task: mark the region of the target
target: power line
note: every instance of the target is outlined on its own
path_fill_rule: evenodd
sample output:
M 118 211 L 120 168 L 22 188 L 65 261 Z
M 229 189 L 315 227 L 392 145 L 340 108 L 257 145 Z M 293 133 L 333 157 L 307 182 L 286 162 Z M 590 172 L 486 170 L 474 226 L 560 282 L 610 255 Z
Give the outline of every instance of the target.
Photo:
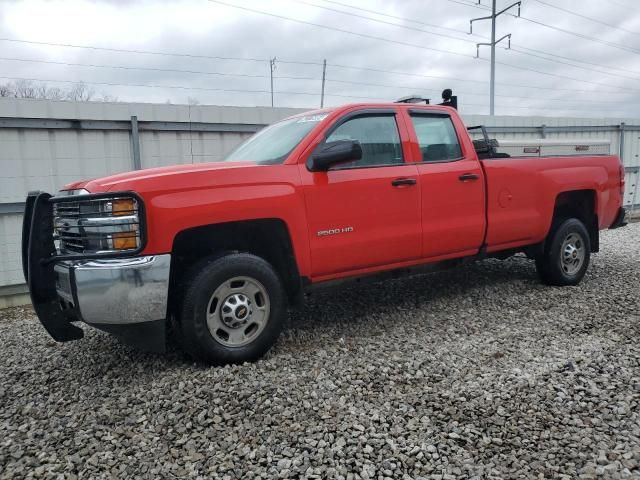
M 469 55 L 457 52 L 434 48 L 416 44 L 361 33 L 321 24 L 310 22 L 246 7 L 232 4 L 218 0 L 207 0 L 210 2 L 238 9 L 302 24 L 309 25 L 325 29 L 380 41 L 398 44 L 426 50 L 434 51 L 451 54 L 467 58 L 476 58 Z M 573 77 L 546 72 L 530 68 L 518 66 L 502 62 L 495 63 L 513 68 L 559 78 L 606 87 L 611 87 L 609 85 Z M 640 92 L 640 90 L 626 87 L 615 86 L 619 89 L 636 92 Z M 481 61 L 488 61 L 488 60 L 480 58 Z
M 604 40 L 584 34 L 576 32 L 552 25 L 521 15 L 518 17 L 509 13 L 510 16 L 550 29 L 558 31 L 594 42 L 602 44 L 636 54 L 640 54 L 640 50 L 621 44 Z M 487 11 L 491 9 L 490 8 L 480 4 L 469 4 L 459 0 L 446 0 L 450 2 L 480 9 Z
M 298 3 L 346 15 L 364 19 L 400 28 L 416 31 L 427 34 L 439 36 L 469 43 L 476 44 L 475 40 L 470 40 L 456 37 L 449 35 L 408 26 L 385 21 L 361 15 L 343 11 L 333 8 L 320 5 L 304 0 L 298 0 Z M 553 59 L 554 58 L 548 58 L 521 50 L 514 49 L 516 52 L 551 62 L 562 64 L 588 71 L 592 71 L 609 76 L 623 78 L 638 81 L 640 77 L 633 77 L 617 74 L 602 70 L 598 70 Z M 393 16 L 367 9 L 355 7 L 350 7 L 360 10 L 397 19 L 403 19 L 403 17 Z M 350 6 L 335 1 L 325 0 L 330 3 L 348 7 Z M 415 22 L 420 24 L 433 25 L 420 22 Z M 546 54 L 548 52 L 540 52 Z M 450 30 L 459 31 L 454 29 Z M 404 20 L 410 20 L 405 18 Z
M 477 43 L 471 40 L 461 39 L 452 36 L 401 25 L 376 19 L 331 8 L 322 6 L 303 0 L 297 0 L 301 3 L 323 9 L 332 11 L 346 15 L 353 16 L 397 27 L 445 37 L 468 42 Z M 575 68 L 596 72 L 610 76 L 618 77 L 638 81 L 640 78 L 621 75 L 600 70 L 597 70 L 552 59 L 546 58 L 527 52 L 519 51 L 519 53 L 539 58 L 544 60 L 571 66 Z M 291 21 L 310 24 L 324 28 L 333 29 L 333 27 L 303 21 L 270 13 L 230 4 L 216 0 L 208 0 L 215 3 L 219 3 L 228 6 L 266 15 L 273 16 Z M 553 76 L 558 76 L 548 72 L 542 72 L 532 69 L 515 65 L 507 64 L 511 67 Z M 593 82 L 566 76 L 561 76 L 560 78 L 589 83 Z M 395 42 L 394 40 L 375 37 L 376 39 L 386 41 Z M 423 46 L 412 44 L 407 44 L 403 42 L 403 44 L 419 48 Z M 360 35 L 358 32 L 346 31 L 345 33 Z M 344 4 L 332 0 L 331 3 L 342 5 Z M 600 83 L 599 86 L 608 86 Z M 366 11 L 374 12 L 371 9 Z M 337 29 L 339 32 L 344 30 Z M 453 53 L 448 50 L 447 53 Z M 384 16 L 387 14 L 379 14 Z
M 366 16 L 348 12 L 333 8 L 328 7 L 304 0 L 297 0 L 299 3 L 321 9 L 337 13 L 367 20 L 404 29 L 456 40 L 458 41 L 470 43 L 475 45 L 477 42 L 465 38 L 461 38 L 437 32 L 430 31 L 419 28 L 402 25 Z M 566 62 L 544 57 L 539 55 L 521 50 L 515 50 L 522 54 L 552 62 L 569 66 L 587 71 L 593 71 L 604 75 L 639 81 L 640 77 L 631 77 L 610 72 L 571 64 Z M 379 15 L 397 19 L 401 19 L 404 17 L 393 16 L 367 9 L 355 7 L 351 7 L 360 10 Z M 336 1 L 324 0 L 334 4 L 346 7 L 350 6 Z M 548 55 L 559 57 L 559 56 L 540 51 L 538 52 Z M 432 26 L 432 24 L 414 21 L 416 23 Z M 449 29 L 458 32 L 459 30 Z M 404 20 L 412 21 L 405 18 Z M 534 51 L 534 49 L 526 49 Z M 571 60 L 579 62 L 579 60 Z M 587 64 L 590 62 L 582 62 Z M 468 32 L 461 32 L 466 34 Z M 640 74 L 640 72 L 633 72 Z
M 625 45 L 614 43 L 576 32 L 568 30 L 541 22 L 524 16 L 520 16 L 519 18 L 528 22 L 532 23 L 551 29 L 565 33 L 571 35 L 594 42 L 606 45 L 615 48 L 620 49 L 632 53 L 640 55 L 640 50 L 625 46 Z
M 448 80 L 462 82 L 489 84 L 488 81 L 465 79 L 461 78 L 438 76 L 421 74 L 409 72 L 405 72 L 367 67 L 359 67 L 348 65 L 334 64 L 332 63 L 327 65 L 337 68 L 349 69 L 367 71 L 389 74 L 414 77 L 429 78 Z M 565 91 L 575 93 L 587 93 L 592 94 L 595 92 L 591 90 L 583 90 L 571 88 L 537 86 L 513 83 L 504 83 L 496 82 L 496 85 L 500 85 L 510 87 L 536 89 L 558 91 Z M 606 90 L 608 91 L 599 90 L 600 93 L 615 94 L 628 94 L 623 92 Z
M 236 93 L 252 93 L 269 94 L 271 90 L 231 89 L 204 87 L 198 87 L 179 85 L 143 84 L 120 83 L 108 82 L 102 82 L 78 80 L 64 80 L 54 79 L 32 78 L 5 76 L 0 76 L 0 78 L 17 81 L 23 81 L 61 83 L 67 83 L 71 84 L 82 83 L 90 85 L 98 85 L 120 87 L 130 87 L 153 88 L 189 90 Z M 273 93 L 295 95 L 318 96 L 318 92 L 279 91 Z M 358 96 L 335 94 L 327 94 L 327 96 L 357 99 L 371 99 L 371 97 Z
M 332 0 L 322 0 L 325 2 L 385 17 L 418 24 L 436 28 L 444 28 L 451 31 L 469 36 L 468 31 L 447 27 L 439 27 L 436 25 L 401 16 L 392 15 L 377 11 L 358 7 Z M 640 75 L 640 72 L 616 67 L 608 66 L 568 57 L 566 57 L 549 52 L 525 47 L 518 45 L 520 53 L 528 55 L 535 56 L 527 52 L 533 52 L 552 57 L 593 66 L 622 71 L 635 74 Z M 416 29 L 424 33 L 442 36 L 475 44 L 475 41 L 446 35 L 425 30 Z M 611 76 L 619 76 L 608 72 L 600 70 L 587 69 L 593 71 Z M 380 22 L 402 28 L 415 29 L 394 23 L 384 22 Z M 320 8 L 328 9 L 303 0 L 298 0 L 302 3 Z M 489 38 L 481 35 L 471 34 L 476 37 L 488 40 Z M 348 12 L 333 9 L 329 9 L 337 12 L 350 15 Z M 375 21 L 380 21 L 369 17 L 360 16 L 364 18 Z M 517 45 L 512 42 L 512 49 Z M 640 78 L 633 78 L 633 80 L 639 80 Z M 577 68 L 585 68 L 573 65 Z M 621 78 L 629 78 L 622 75 Z M 545 59 L 549 61 L 554 61 L 551 59 Z M 564 62 L 555 62 L 559 64 Z
M 333 12 L 367 20 L 383 24 L 405 29 L 433 35 L 469 43 L 475 44 L 476 41 L 465 38 L 461 38 L 446 34 L 425 30 L 421 28 L 412 27 L 382 20 L 354 13 L 344 11 L 334 8 L 316 4 L 305 0 L 297 0 L 298 3 Z M 416 22 L 425 25 L 431 26 L 433 25 L 420 22 Z M 337 2 L 330 2 L 340 5 L 345 6 Z M 365 10 L 368 12 L 376 13 L 370 10 Z M 366 9 L 358 9 L 362 11 Z M 381 15 L 387 16 L 383 14 L 377 14 Z M 399 17 L 394 17 L 395 18 L 401 18 Z
M 18 58 L 12 57 L 0 57 L 1 61 L 11 61 L 33 63 L 38 63 L 68 66 L 117 69 L 130 70 L 151 71 L 173 73 L 179 73 L 198 74 L 216 76 L 245 77 L 250 78 L 258 78 L 262 79 L 271 78 L 267 75 L 263 75 L 239 73 L 233 73 L 212 71 L 194 70 L 190 70 L 163 68 L 136 66 L 113 65 L 78 63 L 33 59 Z M 317 80 L 317 77 L 303 77 L 281 76 L 275 76 L 274 78 L 294 80 Z
M 10 38 L 2 37 L 0 41 L 40 45 L 48 46 L 95 50 L 122 53 L 143 54 L 159 56 L 182 57 L 197 59 L 228 60 L 255 62 L 269 62 L 269 58 L 232 57 L 228 56 L 218 56 L 198 54 L 155 51 L 145 50 L 123 49 L 90 45 L 84 45 L 61 43 L 38 41 Z M 321 65 L 323 63 L 306 61 L 299 61 L 279 60 L 280 63 L 286 63 L 304 65 Z
M 562 11 L 571 15 L 579 17 L 602 25 L 615 29 L 628 33 L 636 35 L 640 35 L 640 33 L 634 32 L 630 30 L 605 22 L 592 17 L 581 14 L 568 9 L 551 4 L 542 0 L 533 0 L 536 2 L 545 6 Z
M 362 15 L 352 13 L 320 5 L 304 0 L 297 0 L 298 3 L 342 14 L 400 28 L 456 40 L 469 43 L 476 45 L 476 41 L 422 29 L 385 21 Z M 552 62 L 570 66 L 588 71 L 592 71 L 609 76 L 623 78 L 638 81 L 640 77 L 632 77 L 576 65 L 530 53 L 523 50 L 528 50 L 555 57 L 562 58 L 560 56 L 547 52 L 531 49 L 517 50 L 521 54 Z M 435 25 L 406 18 L 393 15 L 386 14 L 372 10 L 355 7 L 335 1 L 329 0 L 323 0 L 329 3 L 355 9 L 382 16 L 405 21 L 410 21 L 422 25 L 435 26 Z M 567 59 L 573 61 L 598 66 L 600 65 L 573 59 Z M 450 28 L 450 30 L 468 35 L 468 32 Z M 486 37 L 477 36 L 486 40 Z M 639 74 L 640 76 L 640 72 L 633 72 Z
M 253 62 L 268 61 L 267 59 L 262 59 L 239 57 L 227 57 L 207 55 L 202 55 L 186 53 L 175 53 L 143 50 L 121 49 L 94 46 L 31 41 L 18 39 L 0 38 L 3 41 L 26 43 L 88 49 L 129 53 L 174 56 L 184 57 L 249 61 Z M 561 76 L 547 72 L 543 72 L 533 69 L 502 63 L 503 64 L 515 68 L 524 70 L 557 77 L 596 85 L 609 87 L 609 85 L 584 80 L 566 76 Z M 380 37 L 371 36 L 349 31 L 339 30 L 345 33 L 354 34 L 383 41 L 388 41 L 418 48 L 429 48 L 421 45 L 409 44 L 405 42 L 398 42 Z M 284 63 L 314 65 L 322 65 L 318 62 L 300 61 L 280 61 Z M 509 84 L 509 86 L 516 86 L 526 88 L 532 88 L 555 89 L 550 87 L 539 87 L 528 85 L 523 85 Z M 278 16 L 278 17 L 297 22 L 310 23 L 291 18 Z M 254 10 L 228 4 L 225 5 L 252 11 Z M 319 27 L 333 29 L 325 25 L 315 24 L 311 24 Z M 215 75 L 217 72 L 197 72 L 200 73 Z M 467 56 L 456 52 L 443 51 L 446 53 L 454 53 L 458 55 Z M 255 11 L 255 13 L 259 13 L 274 16 L 265 12 Z M 636 91 L 636 90 L 620 87 L 619 88 L 631 91 Z M 574 89 L 566 89 L 573 91 L 579 91 Z M 431 76 L 435 79 L 440 77 Z
M 495 63 L 505 66 L 533 72 L 543 75 L 551 76 L 559 78 L 582 82 L 598 86 L 610 87 L 612 86 L 604 83 L 597 82 L 593 82 L 588 80 L 578 79 L 574 77 L 538 70 L 533 68 L 516 66 L 508 63 L 496 61 Z M 616 86 L 614 87 L 620 90 L 625 90 L 631 92 L 640 92 L 640 89 L 629 88 L 629 87 Z
M 125 53 L 145 54 L 167 56 L 210 59 L 225 60 L 231 60 L 255 62 L 268 62 L 270 59 L 265 59 L 241 57 L 219 56 L 184 53 L 165 52 L 144 50 L 122 49 L 95 46 L 36 41 L 7 38 L 0 38 L 0 41 L 15 42 L 43 45 L 107 51 Z M 393 40 L 338 29 L 338 31 L 383 41 L 388 41 L 418 48 L 429 49 L 458 55 L 467 56 L 456 52 L 446 51 L 403 42 L 397 42 Z M 323 28 L 335 29 L 326 25 L 322 25 L 267 13 L 221 2 L 216 2 L 224 5 L 251 11 L 266 15 L 274 16 L 296 22 L 306 23 Z M 322 66 L 320 62 L 284 60 L 279 60 L 280 63 L 315 65 Z M 547 75 L 554 75 L 547 72 L 540 72 L 536 70 L 508 64 L 512 67 Z M 588 83 L 594 83 L 566 76 L 562 76 L 561 78 Z M 611 75 L 609 72 L 605 72 L 598 70 L 592 70 L 600 73 Z M 560 57 L 559 56 L 545 52 L 540 52 L 548 55 Z M 395 26 L 402 27 L 401 25 L 385 22 Z M 535 56 L 529 53 L 520 51 L 520 53 Z M 437 35 L 437 33 L 418 30 L 427 33 L 432 33 Z M 585 68 L 575 65 L 569 65 L 578 68 Z M 550 58 L 544 60 L 553 61 Z M 606 86 L 603 84 L 597 84 L 600 86 Z M 331 2 L 333 3 L 340 4 L 339 2 Z M 365 17 L 372 20 L 370 17 Z
M 586 61 L 560 55 L 542 50 L 534 49 L 517 44 L 512 42 L 511 49 L 515 51 L 524 50 L 541 54 L 565 60 L 609 69 L 614 70 L 640 75 L 640 71 L 611 66 L 612 65 L 605 65 Z
M 208 0 L 209 2 L 241 10 L 259 14 L 307 25 L 357 36 L 365 38 L 408 46 L 436 52 L 449 54 L 467 58 L 475 58 L 471 55 L 459 52 L 420 45 L 410 43 L 362 33 L 307 21 L 293 18 L 260 10 L 254 9 L 217 0 Z
M 218 59 L 226 59 L 269 62 L 269 59 L 259 59 L 239 57 L 222 57 L 184 53 L 176 53 L 153 51 L 119 49 L 87 45 L 77 45 L 9 38 L 0 38 L 1 41 L 61 47 L 96 50 L 103 50 L 121 53 L 146 54 L 197 58 Z M 432 75 L 418 74 L 411 72 L 405 72 L 347 65 L 327 64 L 333 67 L 407 76 L 438 79 L 472 83 L 489 83 L 484 81 Z M 89 64 L 75 64 L 67 62 L 43 61 L 38 59 L 38 62 L 67 65 L 106 67 L 122 69 L 134 69 L 158 71 L 195 73 L 213 75 L 246 76 L 241 74 L 231 74 L 219 72 L 143 67 L 93 65 Z M 505 84 L 495 83 L 499 85 L 520 88 L 567 91 L 573 92 L 594 93 L 590 90 L 586 90 L 518 84 L 514 83 Z M 285 60 L 277 60 L 281 63 L 321 66 L 320 62 Z M 280 76 L 276 78 L 291 79 L 313 79 L 313 77 L 290 77 Z M 34 61 L 32 60 L 5 57 L 4 60 L 25 61 Z M 620 94 L 623 92 L 608 90 L 601 93 Z M 267 76 L 254 75 L 258 78 L 266 78 Z
M 342 3 L 337 1 L 331 0 L 323 0 L 324 2 L 337 5 L 348 8 L 369 13 L 407 22 L 413 23 L 425 26 L 447 30 L 468 35 L 467 31 L 458 29 L 425 22 L 405 17 L 398 16 L 380 12 L 364 8 Z
M 78 63 L 33 59 L 4 57 L 0 57 L 0 61 L 13 61 L 31 63 L 38 63 L 68 66 L 92 68 L 121 69 L 129 70 L 156 71 L 174 73 L 199 74 L 219 76 L 240 77 L 263 79 L 270 79 L 269 75 L 258 75 L 239 73 L 173 69 L 164 68 L 121 66 L 123 65 L 109 65 L 89 63 Z M 428 91 L 435 92 L 439 91 L 434 88 L 429 88 L 422 86 L 416 86 L 378 83 L 354 81 L 328 78 L 327 82 L 351 85 L 357 85 L 398 89 Z M 316 81 L 317 77 L 274 76 L 274 79 L 279 79 L 303 81 Z M 501 95 L 495 95 L 498 97 L 520 99 L 537 99 L 537 97 L 527 96 Z M 460 94 L 476 96 L 483 96 L 484 94 L 455 90 Z M 558 102 L 573 103 L 581 103 L 583 102 L 552 98 L 554 99 L 546 99 Z M 595 103 L 610 104 L 610 102 L 605 102 L 589 101 L 589 103 Z M 386 73 L 399 73 L 401 72 L 382 71 Z M 339 68 L 346 68 L 346 66 L 341 66 L 333 65 Z M 442 80 L 441 76 L 436 78 Z
M 640 78 L 617 74 L 606 71 L 588 68 L 561 61 L 535 54 L 529 52 L 535 52 L 557 58 L 595 66 L 603 66 L 595 63 L 565 57 L 552 53 L 534 49 L 522 47 L 522 49 L 516 48 L 512 48 L 515 52 L 544 60 L 599 73 L 605 75 L 618 77 L 636 81 Z M 339 2 L 331 0 L 324 0 L 326 2 L 375 14 L 391 18 L 432 26 L 431 24 L 393 15 L 389 15 L 384 13 L 352 6 Z M 407 28 L 425 33 L 452 38 L 457 40 L 475 43 L 473 40 L 467 40 L 438 33 L 404 26 L 388 22 L 383 22 L 379 20 L 363 16 L 355 15 L 359 17 L 391 25 L 402 28 Z M 303 0 L 299 0 L 301 3 L 349 15 L 354 15 L 346 12 L 326 7 L 319 6 Z M 623 69 L 618 69 L 625 72 L 640 74 L 639 72 Z M 463 32 L 456 29 L 448 29 L 457 32 Z M 615 69 L 616 67 L 605 67 Z
M 572 31 L 559 27 L 547 24 L 543 22 L 532 19 L 521 15 L 519 18 L 525 21 L 550 29 L 554 30 L 580 38 L 605 45 L 639 55 L 640 55 L 640 50 L 636 49 L 620 44 L 604 40 L 577 32 Z
M 615 77 L 622 78 L 635 81 L 640 81 L 640 77 L 633 77 L 625 75 L 611 73 L 601 70 L 585 67 L 584 67 L 560 60 L 556 60 L 552 58 L 547 58 L 541 55 L 524 51 L 522 49 L 512 46 L 510 50 L 517 53 L 541 59 L 547 61 L 555 63 L 561 64 L 588 71 L 596 72 L 602 74 Z

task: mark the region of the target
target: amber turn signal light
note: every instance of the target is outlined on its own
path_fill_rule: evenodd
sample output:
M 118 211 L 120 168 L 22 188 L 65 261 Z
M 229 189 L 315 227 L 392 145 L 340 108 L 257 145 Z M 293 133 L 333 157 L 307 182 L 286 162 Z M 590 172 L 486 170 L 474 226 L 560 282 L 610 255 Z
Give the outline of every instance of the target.
M 114 199 L 112 202 L 112 215 L 116 216 L 131 215 L 135 214 L 135 200 L 131 198 L 124 198 L 122 199 Z
M 133 249 L 137 248 L 137 237 L 135 231 L 130 231 L 128 232 L 120 232 L 112 234 L 112 238 L 113 248 L 117 250 L 122 250 Z

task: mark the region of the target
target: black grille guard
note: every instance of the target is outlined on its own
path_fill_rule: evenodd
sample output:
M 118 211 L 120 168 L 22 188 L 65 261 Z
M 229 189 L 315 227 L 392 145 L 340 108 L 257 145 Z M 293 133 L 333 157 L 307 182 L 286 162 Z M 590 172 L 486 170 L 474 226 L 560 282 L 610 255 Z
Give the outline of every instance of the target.
M 61 342 L 76 340 L 83 337 L 83 330 L 71 323 L 69 319 L 59 307 L 55 281 L 54 263 L 46 260 L 52 258 L 56 252 L 53 237 L 53 214 L 50 194 L 42 192 L 30 192 L 27 198 L 23 221 L 22 238 L 22 259 L 23 271 L 29 290 L 34 309 L 41 323 L 54 340 Z

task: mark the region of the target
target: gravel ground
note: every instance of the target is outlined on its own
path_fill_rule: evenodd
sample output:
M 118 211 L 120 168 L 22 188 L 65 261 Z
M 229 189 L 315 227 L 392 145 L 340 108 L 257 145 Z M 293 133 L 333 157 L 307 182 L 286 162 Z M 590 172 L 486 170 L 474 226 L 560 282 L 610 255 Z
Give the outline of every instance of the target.
M 0 311 L 0 407 L 0 478 L 91 478 L 334 478 L 357 479 L 410 478 L 640 478 L 640 223 L 626 229 L 604 232 L 602 246 L 581 287 L 554 288 L 538 285 L 533 265 L 522 258 L 480 263 L 461 270 L 345 290 L 312 298 L 303 310 L 294 313 L 278 346 L 257 364 L 209 369 L 189 362 L 175 351 L 163 356 L 138 353 L 102 333 L 89 330 L 84 340 L 61 345 L 50 340 L 29 308 Z

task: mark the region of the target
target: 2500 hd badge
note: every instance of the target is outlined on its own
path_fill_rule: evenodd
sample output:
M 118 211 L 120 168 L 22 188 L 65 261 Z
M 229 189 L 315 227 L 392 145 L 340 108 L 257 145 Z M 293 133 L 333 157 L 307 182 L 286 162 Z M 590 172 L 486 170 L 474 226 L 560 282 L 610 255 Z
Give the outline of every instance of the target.
M 350 226 L 346 227 L 338 228 L 323 230 L 321 230 L 317 232 L 317 236 L 320 237 L 334 235 L 344 233 L 349 233 L 354 231 L 354 228 Z

